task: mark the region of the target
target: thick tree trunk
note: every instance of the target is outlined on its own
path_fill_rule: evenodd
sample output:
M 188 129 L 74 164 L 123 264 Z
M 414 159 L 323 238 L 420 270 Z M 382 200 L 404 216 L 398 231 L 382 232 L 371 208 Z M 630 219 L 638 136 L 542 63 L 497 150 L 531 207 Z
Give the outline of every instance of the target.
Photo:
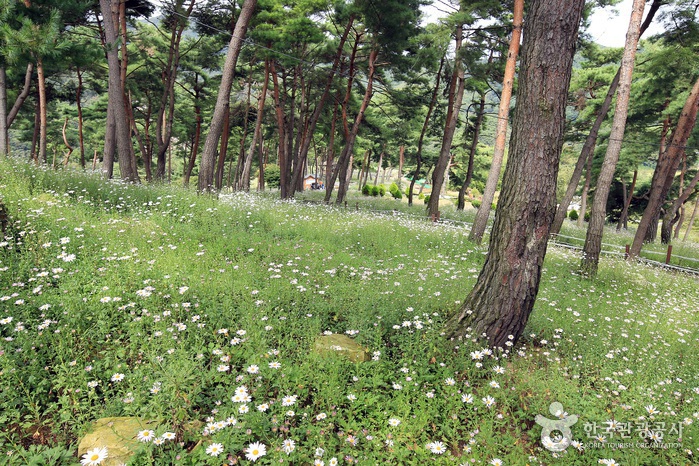
M 695 125 L 699 108 L 699 79 L 697 79 L 684 105 L 681 115 L 675 128 L 670 143 L 665 150 L 663 156 L 659 158 L 659 164 L 663 158 L 666 162 L 662 164 L 665 169 L 658 174 L 657 178 L 660 182 L 652 184 L 647 205 L 636 232 L 629 257 L 635 258 L 640 254 L 646 233 L 653 224 L 653 220 L 658 218 L 671 184 L 667 181 L 673 178 L 686 147 L 687 141 Z
M 620 68 L 611 83 L 604 100 L 597 112 L 595 121 L 592 126 L 584 144 L 563 198 L 558 206 L 551 230 L 551 234 L 558 234 L 567 215 L 567 210 L 578 187 L 582 173 L 583 168 L 588 160 L 588 167 L 594 155 L 594 150 L 600 128 L 608 113 L 619 83 Z M 660 6 L 663 4 L 663 0 L 654 0 L 643 23 L 640 28 L 639 37 L 647 30 Z M 585 211 L 581 209 L 578 225 L 582 225 Z
M 629 102 L 631 82 L 636 52 L 640 34 L 640 28 L 645 0 L 634 0 L 625 45 L 620 72 L 619 84 L 613 122 L 606 153 L 597 181 L 583 253 L 581 268 L 583 274 L 592 277 L 596 275 L 600 256 L 603 232 L 606 215 L 606 205 L 611 185 L 618 160 L 625 129 Z
M 487 224 L 499 178 L 504 157 L 508 123 L 509 111 L 521 34 L 523 18 L 524 0 L 515 0 L 514 6 L 513 29 L 508 52 L 499 108 L 495 144 L 492 162 L 484 190 L 481 204 L 478 210 L 468 240 L 481 243 Z
M 438 71 L 436 75 L 435 86 L 433 90 L 430 103 L 428 109 L 418 141 L 416 156 L 416 168 L 413 174 L 408 190 L 408 205 L 413 206 L 413 191 L 416 181 L 419 177 L 423 162 L 422 157 L 422 151 L 424 143 L 424 138 L 428 129 L 431 116 L 437 101 L 442 72 L 445 61 L 445 56 L 443 55 L 441 59 Z
M 105 159 L 106 176 L 110 178 L 113 167 L 113 153 L 118 152 L 120 173 L 123 180 L 134 182 L 138 182 L 139 178 L 131 140 L 130 122 L 126 112 L 126 103 L 122 78 L 122 71 L 117 53 L 117 44 L 119 40 L 117 32 L 119 5 L 110 0 L 100 0 L 100 5 L 102 12 L 107 51 L 108 69 L 108 113 L 107 134 L 105 138 L 104 161 Z
M 463 23 L 458 23 L 455 29 L 455 61 L 450 83 L 448 105 L 444 132 L 439 156 L 435 165 L 432 177 L 432 189 L 427 208 L 427 215 L 431 217 L 437 217 L 439 210 L 439 203 L 440 195 L 444 181 L 445 173 L 449 168 L 453 138 L 455 133 L 462 102 L 465 85 L 463 65 L 459 56 L 459 52 L 463 42 Z
M 197 97 L 195 97 L 195 130 L 194 141 L 192 145 L 191 156 L 190 154 L 189 162 L 185 170 L 184 179 L 184 186 L 189 186 L 191 175 L 195 166 L 199 148 L 201 135 L 201 127 L 202 121 L 201 108 Z
M 476 284 L 459 311 L 447 323 L 447 335 L 452 338 L 487 338 L 490 347 L 507 349 L 517 341 L 523 331 L 536 299 L 548 240 L 549 228 L 555 212 L 556 181 L 565 125 L 565 110 L 577 35 L 584 0 L 561 2 L 554 0 L 534 0 L 530 5 L 527 20 L 527 32 L 524 36 L 517 103 L 513 116 L 513 126 L 508 160 L 504 175 L 501 192 L 490 241 L 488 256 Z
M 257 0 L 245 0 L 231 38 L 222 73 L 222 80 L 220 85 L 208 135 L 205 142 L 201 160 L 198 182 L 198 191 L 203 192 L 212 191 L 214 187 L 214 174 L 217 151 L 223 128 L 223 121 L 230 105 L 230 96 L 235 68 L 248 25 L 253 15 Z
M 283 110 L 284 106 L 282 100 L 278 76 L 276 71 L 276 67 L 274 61 L 270 61 L 270 72 L 272 77 L 273 89 L 272 94 L 275 106 L 275 115 L 277 126 L 279 142 L 278 145 L 278 164 L 280 168 L 280 184 L 281 198 L 285 198 L 287 182 L 286 169 L 288 156 L 286 142 L 286 125 Z
M 473 175 L 474 161 L 480 134 L 480 132 L 484 116 L 485 100 L 485 92 L 481 92 L 478 112 L 476 121 L 474 125 L 474 130 L 469 152 L 467 171 L 466 177 L 460 189 L 458 197 L 457 210 L 464 210 L 465 206 L 465 195 L 471 183 Z
M 242 184 L 242 174 L 246 156 L 246 143 L 248 135 L 249 118 L 248 118 L 251 106 L 252 90 L 252 78 L 254 67 L 251 62 L 247 82 L 247 95 L 243 121 L 243 126 L 240 141 L 233 186 L 233 190 L 243 190 Z M 221 151 L 222 155 L 218 160 L 217 177 L 217 189 L 220 189 L 220 184 L 218 181 L 219 172 L 223 176 L 223 170 L 226 154 Z M 251 144 L 255 144 L 254 136 Z M 232 159 L 230 165 L 232 168 Z

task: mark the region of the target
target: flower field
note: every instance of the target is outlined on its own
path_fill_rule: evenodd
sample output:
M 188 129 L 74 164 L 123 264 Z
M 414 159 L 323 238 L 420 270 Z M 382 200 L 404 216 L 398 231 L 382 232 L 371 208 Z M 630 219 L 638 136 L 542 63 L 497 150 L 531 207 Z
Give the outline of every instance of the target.
M 501 352 L 487 349 L 475 340 L 446 341 L 441 326 L 473 286 L 488 249 L 467 242 L 468 231 L 458 226 L 436 225 L 395 212 L 382 214 L 271 200 L 257 195 L 231 194 L 213 198 L 166 186 L 130 186 L 101 181 L 97 176 L 41 170 L 18 162 L 2 161 L 0 165 L 0 198 L 10 218 L 0 250 L 0 464 L 107 464 L 111 456 L 107 447 L 78 452 L 78 443 L 97 419 L 129 416 L 152 422 L 132 439 L 137 447 L 128 464 L 148 465 L 295 464 L 301 465 L 374 464 L 589 465 L 692 465 L 699 454 L 699 285 L 696 279 L 614 260 L 602 261 L 599 277 L 591 282 L 577 275 L 578 256 L 566 250 L 550 247 L 537 303 L 523 340 Z M 317 338 L 325 334 L 345 334 L 369 350 L 370 360 L 363 363 L 312 351 Z M 537 415 L 572 421 L 572 442 L 563 452 L 546 449 Z M 549 412 L 554 402 L 562 404 L 563 412 Z

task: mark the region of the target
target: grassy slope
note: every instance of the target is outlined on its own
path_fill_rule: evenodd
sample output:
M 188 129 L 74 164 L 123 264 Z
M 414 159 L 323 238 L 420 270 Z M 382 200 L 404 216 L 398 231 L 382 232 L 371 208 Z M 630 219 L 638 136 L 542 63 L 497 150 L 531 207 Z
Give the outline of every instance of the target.
M 14 222 L 0 252 L 0 448 L 9 464 L 26 464 L 31 457 L 65 456 L 62 465 L 76 462 L 77 440 L 91 420 L 106 416 L 135 415 L 162 420 L 159 431 L 175 431 L 180 442 L 143 446 L 138 464 L 222 464 L 204 452 L 210 442 L 221 442 L 228 456 L 245 460 L 243 450 L 252 441 L 264 442 L 268 452 L 258 463 L 312 464 L 316 448 L 323 448 L 326 465 L 332 457 L 364 464 L 489 463 L 498 457 L 506 464 L 595 464 L 611 457 L 621 464 L 690 464 L 699 452 L 699 374 L 697 356 L 699 293 L 696 280 L 619 262 L 604 260 L 598 280 L 583 280 L 575 274 L 578 258 L 565 250 L 550 248 L 537 304 L 524 339 L 507 355 L 482 355 L 474 342 L 460 342 L 457 352 L 440 335 L 440 324 L 472 287 L 486 250 L 468 243 L 463 228 L 437 227 L 423 221 L 277 202 L 252 196 L 231 196 L 219 201 L 164 187 L 125 187 L 74 174 L 59 175 L 1 162 L 0 192 Z M 541 447 L 535 414 L 546 415 L 553 400 L 580 419 L 573 429 L 575 440 L 591 442 L 586 429 L 612 419 L 636 427 L 645 422 L 665 422 L 666 442 L 676 442 L 669 425 L 685 422 L 681 448 L 569 449 L 559 459 Z M 338 359 L 320 358 L 309 351 L 315 338 L 323 332 L 349 333 L 375 353 L 377 360 L 357 365 Z M 204 427 L 190 428 L 192 421 L 222 420 L 235 416 L 237 424 L 203 435 Z M 230 396 L 243 384 L 252 396 L 249 413 L 241 414 Z M 294 439 L 297 448 L 289 455 L 280 450 L 284 439 Z M 431 453 L 428 442 L 444 442 L 446 454 Z M 282 406 L 287 395 L 297 396 L 294 406 Z M 644 442 L 636 431 L 628 442 Z M 488 396 L 496 401 L 489 409 L 483 401 Z M 124 381 L 112 381 L 113 374 L 124 374 Z M 392 417 L 402 422 L 390 427 Z M 255 407 L 269 404 L 263 413 Z

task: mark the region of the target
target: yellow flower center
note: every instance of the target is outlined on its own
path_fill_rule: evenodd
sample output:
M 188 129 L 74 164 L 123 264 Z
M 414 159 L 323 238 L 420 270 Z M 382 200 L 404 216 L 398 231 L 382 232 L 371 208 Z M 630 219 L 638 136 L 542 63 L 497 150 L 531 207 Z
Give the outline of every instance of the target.
M 258 449 L 254 449 L 253 451 L 252 449 L 252 455 L 257 455 L 259 454 L 259 450 Z
M 90 461 L 95 461 L 99 459 L 99 455 L 98 454 L 94 454 L 90 457 Z

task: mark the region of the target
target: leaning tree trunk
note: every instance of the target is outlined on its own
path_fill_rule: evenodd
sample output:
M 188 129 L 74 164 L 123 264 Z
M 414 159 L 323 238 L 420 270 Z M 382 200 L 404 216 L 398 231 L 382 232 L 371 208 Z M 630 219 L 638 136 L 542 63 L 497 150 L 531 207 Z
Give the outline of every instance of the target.
M 505 349 L 515 343 L 522 333 L 535 302 L 547 246 L 549 229 L 555 210 L 556 181 L 565 128 L 565 109 L 577 36 L 584 0 L 559 1 L 555 0 L 532 0 L 527 19 L 527 32 L 524 36 L 517 103 L 514 112 L 509 154 L 486 260 L 475 286 L 459 310 L 447 323 L 447 335 L 452 338 L 486 337 L 491 347 Z
M 258 104 L 256 120 L 254 131 L 253 138 L 245 158 L 240 179 L 237 186 L 245 191 L 249 191 L 250 187 L 250 176 L 252 161 L 256 147 L 259 145 L 260 149 L 258 150 L 262 151 L 261 136 L 261 130 L 266 96 L 268 89 L 269 65 L 267 59 L 265 62 L 264 78 L 263 85 L 260 96 L 258 99 Z
M 524 0 L 515 0 L 514 5 L 513 31 L 509 46 L 499 108 L 495 144 L 492 162 L 484 190 L 481 204 L 478 210 L 468 240 L 481 243 L 487 224 L 499 178 L 504 155 L 508 123 L 508 118 L 517 58 L 519 50 L 524 4 Z
M 637 229 L 630 251 L 629 258 L 637 257 L 640 253 L 646 233 L 654 220 L 658 218 L 669 189 L 667 180 L 674 176 L 681 159 L 681 155 L 686 149 L 687 142 L 695 125 L 699 106 L 699 79 L 697 79 L 685 103 L 680 117 L 671 137 L 671 142 L 667 146 L 662 157 L 667 162 L 663 164 L 666 169 L 658 174 L 657 178 L 660 182 L 652 184 L 647 205 Z
M 696 217 L 699 210 L 699 196 L 697 196 L 697 198 L 695 202 L 695 205 L 686 230 L 682 242 L 687 241 L 688 238 L 693 226 Z
M 693 193 L 699 179 L 699 171 L 697 171 L 695 175 L 687 186 L 680 195 L 666 211 L 663 217 L 663 220 L 661 232 L 661 241 L 665 244 L 670 243 L 671 239 L 673 225 L 679 221 L 681 217 L 678 212 Z
M 622 212 L 616 228 L 619 232 L 623 226 L 623 230 L 627 230 L 628 217 L 628 213 L 633 197 L 638 175 L 638 170 L 634 170 L 632 182 L 627 194 L 626 186 L 624 186 L 624 204 Z
M 430 103 L 423 125 L 418 142 L 416 154 L 416 168 L 413 174 L 408 190 L 408 205 L 412 207 L 413 201 L 413 191 L 415 183 L 418 178 L 423 164 L 422 153 L 425 135 L 429 126 L 429 121 L 437 101 L 438 93 L 441 80 L 441 75 L 445 60 L 444 54 L 441 59 L 438 71 L 436 75 L 435 86 L 433 90 Z M 402 176 L 402 169 L 401 171 L 401 178 Z
M 631 81 L 638 42 L 640 35 L 640 28 L 645 0 L 634 0 L 620 71 L 619 84 L 613 122 L 606 153 L 597 181 L 583 253 L 581 264 L 581 269 L 584 274 L 591 277 L 596 275 L 601 251 L 602 239 L 606 215 L 606 205 L 611 185 L 618 160 L 625 128 L 628 111 Z
M 208 135 L 205 142 L 202 154 L 198 182 L 198 191 L 203 192 L 212 191 L 214 187 L 214 174 L 217 151 L 223 128 L 223 122 L 230 105 L 230 96 L 237 59 L 240 52 L 247 28 L 258 0 L 245 0 L 235 26 L 234 32 L 231 38 L 222 74 L 222 80 L 220 85 Z
M 449 89 L 449 98 L 444 132 L 439 156 L 435 165 L 432 177 L 432 189 L 427 206 L 427 215 L 433 218 L 438 217 L 440 195 L 444 181 L 445 173 L 449 168 L 449 163 L 451 159 L 451 151 L 453 139 L 455 133 L 463 97 L 465 85 L 463 66 L 459 54 L 463 41 L 463 23 L 459 22 L 456 26 L 455 31 L 455 61 Z
M 600 128 L 610 109 L 613 97 L 616 92 L 619 82 L 620 68 L 611 83 L 604 101 L 597 112 L 595 121 L 592 126 L 584 144 L 570 180 L 566 191 L 558 207 L 551 230 L 551 234 L 559 234 L 564 220 L 567 214 L 567 210 L 574 196 L 579 184 L 583 169 L 587 160 L 589 165 L 594 154 L 594 150 Z M 660 6 L 662 5 L 664 0 L 654 0 L 642 25 L 639 32 L 639 38 L 647 30 Z M 582 208 L 579 218 L 581 223 L 583 221 L 585 212 Z

